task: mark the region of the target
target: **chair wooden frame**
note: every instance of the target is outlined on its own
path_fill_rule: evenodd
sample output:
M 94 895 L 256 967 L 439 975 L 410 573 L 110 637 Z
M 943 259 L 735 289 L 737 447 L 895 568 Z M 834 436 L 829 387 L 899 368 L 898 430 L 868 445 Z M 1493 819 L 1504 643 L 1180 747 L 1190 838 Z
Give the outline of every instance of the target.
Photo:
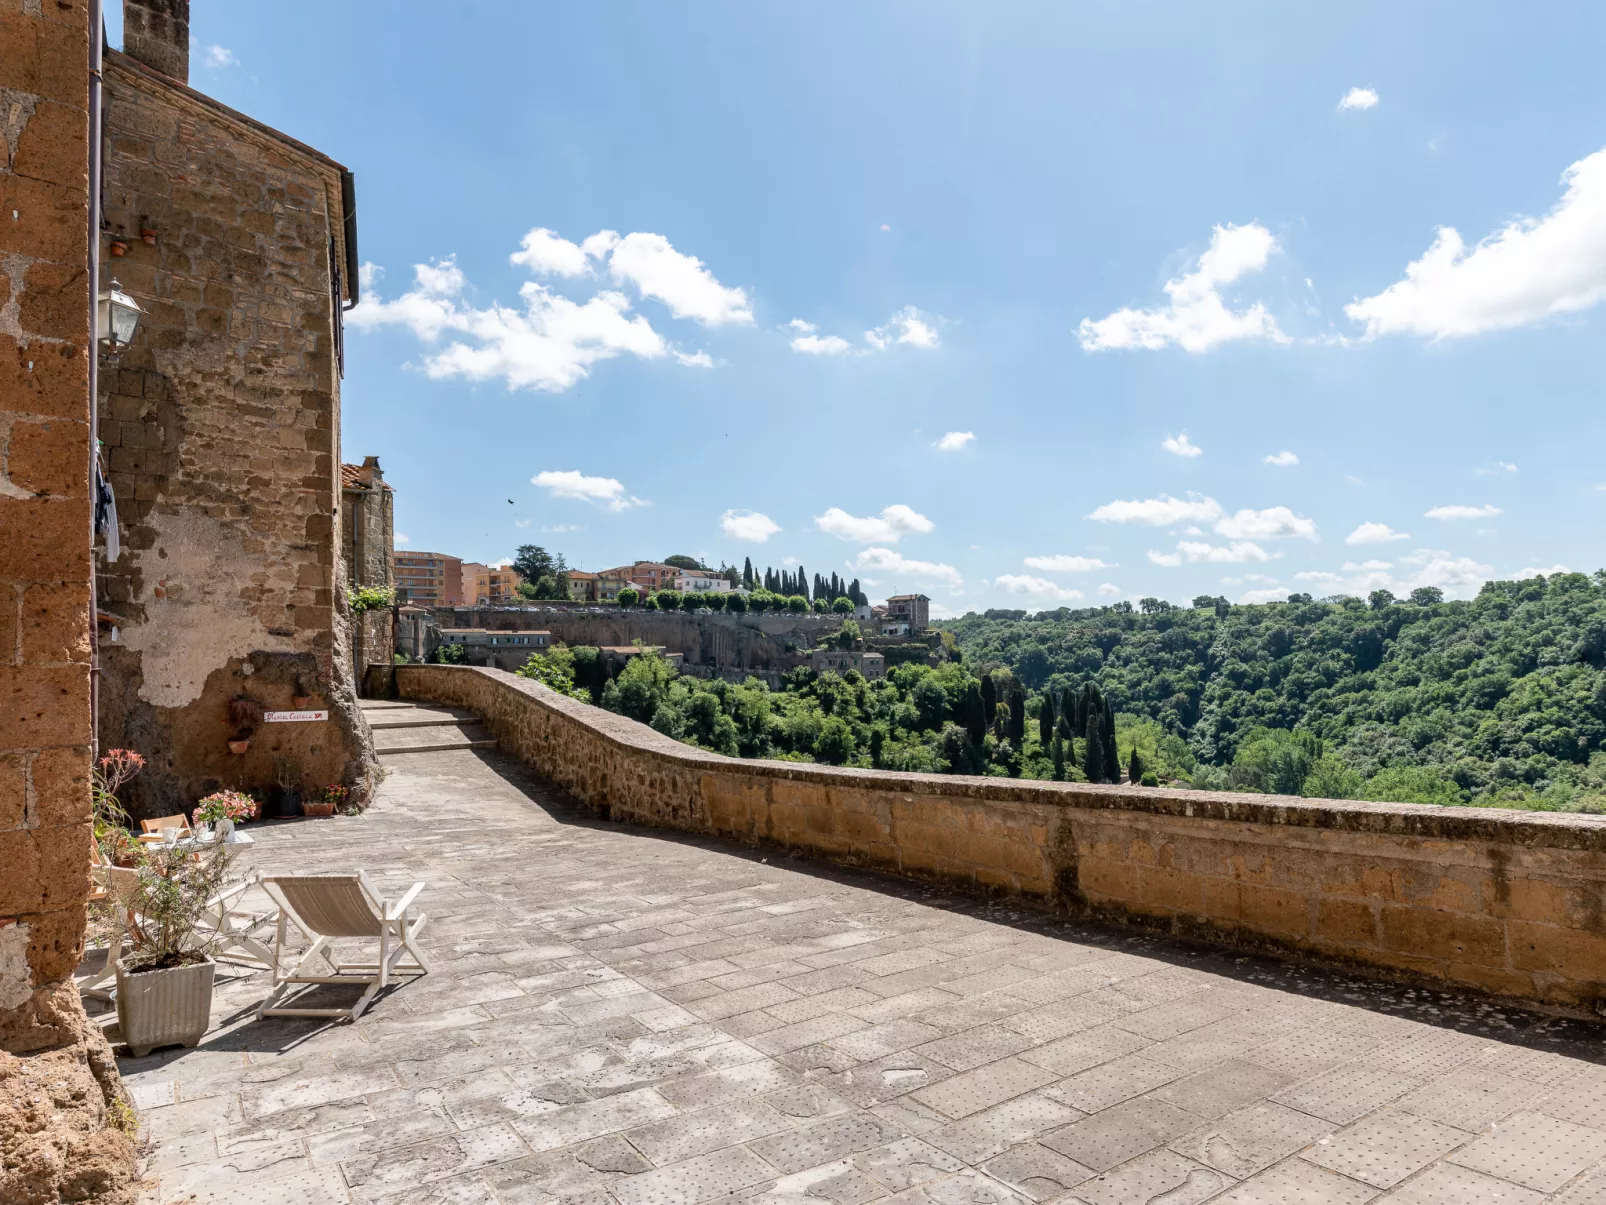
M 427 974 L 431 966 L 415 942 L 428 917 L 411 909 L 425 884 L 418 881 L 398 900 L 387 902 L 362 871 L 353 874 L 304 876 L 264 875 L 259 882 L 279 909 L 272 959 L 274 976 L 272 990 L 257 1008 L 258 1019 L 269 1016 L 333 1017 L 355 1021 L 395 975 Z M 362 996 L 349 1008 L 306 1008 L 281 1006 L 280 1001 L 296 985 L 325 984 L 364 986 Z M 377 962 L 346 963 L 335 961 L 330 952 L 331 941 L 349 938 L 378 939 L 379 955 Z M 312 943 L 292 966 L 285 968 L 287 928 L 293 924 Z M 359 889 L 362 908 L 352 908 L 351 886 Z M 316 973 L 320 959 L 329 973 Z

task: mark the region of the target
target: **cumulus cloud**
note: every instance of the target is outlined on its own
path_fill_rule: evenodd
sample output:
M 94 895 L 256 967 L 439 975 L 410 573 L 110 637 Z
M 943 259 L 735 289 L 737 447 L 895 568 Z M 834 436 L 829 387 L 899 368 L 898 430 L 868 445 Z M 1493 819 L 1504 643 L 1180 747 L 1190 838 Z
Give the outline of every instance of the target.
M 1113 597 L 1121 595 L 1121 589 L 1114 583 L 1106 582 L 1100 584 L 1097 590 L 1098 595 L 1102 597 Z
M 1008 593 L 1028 595 L 1037 598 L 1059 601 L 1074 601 L 1084 597 L 1082 591 L 1070 588 L 1065 588 L 1049 580 L 1029 575 L 1004 574 L 995 579 L 994 584 L 996 588 Z
M 1274 557 L 1252 541 L 1240 540 L 1224 546 L 1201 541 L 1180 541 L 1172 553 L 1150 550 L 1147 554 L 1149 560 L 1158 566 L 1175 567 L 1185 564 L 1236 564 L 1250 562 L 1266 562 Z
M 647 504 L 645 500 L 631 496 L 618 479 L 586 475 L 577 470 L 562 471 L 543 471 L 531 478 L 532 483 L 548 491 L 552 497 L 584 501 L 610 511 L 618 511 Z
M 207 46 L 205 58 L 206 65 L 210 68 L 218 69 L 238 65 L 239 61 L 229 48 L 216 44 Z
M 1155 350 L 1175 345 L 1191 352 L 1202 352 L 1231 341 L 1262 338 L 1279 343 L 1289 342 L 1263 304 L 1258 301 L 1245 310 L 1232 312 L 1219 290 L 1247 274 L 1261 271 L 1278 245 L 1272 233 L 1256 222 L 1241 226 L 1215 226 L 1209 248 L 1199 259 L 1193 271 L 1165 283 L 1164 290 L 1170 300 L 1164 308 L 1145 310 L 1122 308 L 1100 320 L 1083 319 L 1077 332 L 1085 351 L 1140 348 Z
M 1284 450 L 1277 453 L 1267 455 L 1264 459 L 1266 464 L 1282 467 L 1291 467 L 1296 466 L 1300 463 L 1299 458 L 1293 451 Z
M 1476 474 L 1480 476 L 1498 476 L 1518 473 L 1518 467 L 1515 463 L 1504 461 L 1496 461 L 1492 465 L 1482 466 L 1475 470 Z
M 1191 442 L 1189 437 L 1185 432 L 1175 437 L 1168 435 L 1162 440 L 1161 448 L 1172 454 L 1186 458 L 1192 458 L 1202 455 L 1203 449 Z
M 1368 521 L 1360 524 L 1344 539 L 1347 545 L 1369 545 L 1409 539 L 1409 533 L 1396 531 L 1386 524 Z
M 1095 509 L 1086 517 L 1099 522 L 1135 523 L 1158 527 L 1190 522 L 1212 523 L 1222 516 L 1222 508 L 1214 499 L 1189 493 L 1186 499 L 1178 499 L 1162 493 L 1158 498 L 1139 500 L 1116 500 Z
M 1444 521 L 1474 519 L 1495 517 L 1503 513 L 1501 508 L 1490 505 L 1475 506 L 1467 505 L 1445 505 L 1432 508 L 1425 512 L 1425 517 Z
M 1546 568 L 1540 568 L 1530 567 L 1519 570 L 1515 576 L 1515 580 L 1523 580 L 1540 576 L 1548 577 L 1557 574 L 1567 574 L 1572 572 L 1568 566 L 1561 564 L 1557 564 Z
M 1337 107 L 1340 111 L 1351 110 L 1368 110 L 1376 106 L 1379 102 L 1379 94 L 1372 88 L 1352 87 L 1340 100 Z
M 1289 592 L 1286 587 L 1275 586 L 1252 589 L 1242 594 L 1237 601 L 1243 605 L 1261 604 L 1286 601 Z
M 801 353 L 815 355 L 841 355 L 853 350 L 853 345 L 845 339 L 835 335 L 825 335 L 805 334 L 793 338 L 789 343 L 793 350 Z
M 542 531 L 550 533 L 559 533 L 557 534 L 578 532 L 584 530 L 583 525 L 571 524 L 560 524 L 549 526 L 543 526 Z
M 916 307 L 906 306 L 892 316 L 886 324 L 865 332 L 865 342 L 875 350 L 884 350 L 894 344 L 901 344 L 923 349 L 934 349 L 941 345 L 935 326 Z
M 373 265 L 364 265 L 361 277 L 363 301 L 345 320 L 360 330 L 400 325 L 426 345 L 451 340 L 422 361 L 430 378 L 500 379 L 510 388 L 559 392 L 585 378 L 594 364 L 628 353 L 647 359 L 672 358 L 686 367 L 713 367 L 709 353 L 677 350 L 641 315 L 631 313 L 631 298 L 617 288 L 598 289 L 583 303 L 559 294 L 537 281 L 526 282 L 519 290 L 522 305 L 477 307 L 464 299 L 468 282 L 452 256 L 414 267 L 414 287 L 387 301 L 374 291 L 383 273 Z M 723 287 L 697 258 L 676 251 L 663 236 L 647 233 L 619 234 L 604 230 L 576 244 L 541 226 L 528 232 L 509 260 L 541 276 L 592 278 L 605 269 L 614 284 L 633 287 L 640 296 L 661 301 L 676 318 L 690 318 L 706 326 L 752 323 L 751 309 L 744 291 Z
M 1320 580 L 1333 588 L 1331 592 L 1364 597 L 1373 590 L 1384 589 L 1403 597 L 1418 586 L 1434 586 L 1455 597 L 1472 597 L 1493 574 L 1492 566 L 1442 550 L 1419 549 L 1393 563 L 1385 561 L 1347 562 L 1343 567 L 1344 573 L 1324 575 Z M 1312 576 L 1303 580 L 1319 580 Z
M 730 538 L 747 542 L 762 543 L 782 529 L 768 516 L 754 510 L 726 510 L 721 517 L 721 529 L 724 535 Z
M 1518 218 L 1469 249 L 1456 228 L 1440 227 L 1427 253 L 1407 266 L 1404 278 L 1378 294 L 1346 305 L 1346 315 L 1365 326 L 1366 339 L 1392 334 L 1413 334 L 1437 340 L 1529 325 L 1554 315 L 1587 309 L 1606 298 L 1606 152 L 1604 148 L 1569 166 L 1563 174 L 1564 192 L 1558 204 L 1543 218 Z
M 937 450 L 947 452 L 960 450 L 975 440 L 975 433 L 968 431 L 951 431 L 946 433 L 933 445 Z
M 1096 558 L 1062 554 L 1026 557 L 1023 563 L 1028 567 L 1047 572 L 1084 572 L 1111 568 L 1116 566 Z
M 871 547 L 860 551 L 852 564 L 853 568 L 869 572 L 880 572 L 891 573 L 921 581 L 939 581 L 956 589 L 963 585 L 962 576 L 956 568 L 947 564 L 909 559 L 894 550 L 882 547 Z
M 407 545 L 412 542 L 410 536 L 404 533 L 398 531 L 393 534 L 393 543 L 400 545 Z
M 820 530 L 844 540 L 861 543 L 897 543 L 904 535 L 928 533 L 935 529 L 933 522 L 906 505 L 894 504 L 883 509 L 878 516 L 856 517 L 837 507 L 830 507 L 813 521 Z
M 1299 538 L 1315 541 L 1318 537 L 1314 521 L 1296 514 L 1284 505 L 1260 510 L 1242 509 L 1217 521 L 1214 525 L 1215 532 L 1231 539 L 1264 539 Z

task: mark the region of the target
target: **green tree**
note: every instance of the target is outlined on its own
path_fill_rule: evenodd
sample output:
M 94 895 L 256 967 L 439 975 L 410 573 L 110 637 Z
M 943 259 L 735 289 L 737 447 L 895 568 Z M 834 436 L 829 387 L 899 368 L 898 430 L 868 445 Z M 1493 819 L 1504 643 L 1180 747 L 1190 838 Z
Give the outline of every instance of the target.
M 855 750 L 855 739 L 853 731 L 845 719 L 837 715 L 831 715 L 824 720 L 815 743 L 815 755 L 819 760 L 836 765 L 845 764 L 853 758 Z
M 1045 748 L 1049 746 L 1054 736 L 1056 716 L 1053 692 L 1045 688 L 1039 698 L 1038 720 L 1039 744 Z
M 750 591 L 753 587 L 755 583 L 754 571 L 750 557 L 744 558 L 744 565 L 742 573 L 742 585 Z
M 1133 784 L 1138 784 L 1142 781 L 1144 774 L 1144 766 L 1137 745 L 1134 744 L 1131 750 L 1127 771 L 1128 781 Z
M 527 582 L 535 582 L 544 577 L 555 578 L 558 571 L 558 561 L 542 547 L 530 544 L 519 545 L 511 567 Z
M 617 604 L 623 608 L 630 608 L 636 606 L 640 598 L 638 591 L 632 587 L 624 587 L 617 593 Z
M 1433 768 L 1425 766 L 1397 766 L 1382 769 L 1367 782 L 1360 798 L 1375 801 L 1433 804 L 1460 804 L 1464 798 L 1460 788 Z
M 1411 603 L 1418 606 L 1430 606 L 1439 604 L 1444 601 L 1444 594 L 1442 589 L 1429 586 L 1422 586 L 1412 590 L 1410 596 Z
M 662 563 L 686 570 L 691 571 L 707 569 L 697 559 L 683 554 L 675 554 L 665 558 Z
M 575 655 L 567 645 L 559 642 L 544 652 L 532 654 L 523 666 L 514 672 L 519 676 L 537 681 L 563 695 L 591 701 L 590 691 L 576 685 L 575 676 L 576 660 Z
M 725 610 L 734 613 L 745 613 L 748 609 L 748 596 L 741 593 L 734 592 L 726 597 Z
M 1087 725 L 1082 769 L 1089 782 L 1097 783 L 1105 782 L 1106 762 L 1103 740 L 1103 727 L 1100 716 L 1090 714 Z
M 1008 739 L 1017 750 L 1024 750 L 1026 734 L 1026 695 L 1023 687 L 1016 683 L 1011 689 L 1008 702 L 1009 712 Z
M 678 591 L 671 589 L 663 589 L 656 592 L 654 596 L 661 611 L 673 611 L 681 608 L 682 596 Z
M 1061 737 L 1057 733 L 1053 736 L 1051 747 L 1052 769 L 1052 780 L 1057 782 L 1065 781 L 1066 767 L 1066 753 L 1064 743 Z
M 982 674 L 980 682 L 981 704 L 984 730 L 991 730 L 995 728 L 998 716 L 998 698 L 997 685 L 991 674 Z
M 1358 773 L 1335 755 L 1327 754 L 1320 757 L 1312 764 L 1299 793 L 1308 798 L 1345 799 L 1357 799 L 1364 788 L 1364 781 Z
M 792 594 L 786 598 L 785 603 L 786 609 L 793 613 L 806 613 L 809 609 L 809 601 L 800 594 Z
M 834 599 L 831 603 L 831 609 L 834 613 L 843 614 L 851 614 L 854 610 L 854 605 L 850 598 L 839 596 Z

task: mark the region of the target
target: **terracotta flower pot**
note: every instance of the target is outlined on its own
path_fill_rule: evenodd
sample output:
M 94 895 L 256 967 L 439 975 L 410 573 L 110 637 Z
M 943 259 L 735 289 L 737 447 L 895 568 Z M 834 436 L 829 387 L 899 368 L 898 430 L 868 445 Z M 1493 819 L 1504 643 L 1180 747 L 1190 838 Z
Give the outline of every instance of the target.
M 303 815 L 307 817 L 329 817 L 333 815 L 335 807 L 335 803 L 328 801 L 322 801 L 316 802 L 308 801 L 302 803 L 301 808 Z
M 236 755 L 244 755 L 249 749 L 251 743 L 249 739 L 244 740 L 229 740 L 228 745 L 230 753 Z
M 215 964 L 208 958 L 205 962 L 163 970 L 127 972 L 120 960 L 116 972 L 116 1008 L 123 1041 L 136 1057 L 142 1057 L 157 1047 L 176 1044 L 194 1048 L 204 1035 L 209 1025 Z
M 292 708 L 296 710 L 302 710 L 308 708 L 312 701 L 312 696 L 292 696 Z

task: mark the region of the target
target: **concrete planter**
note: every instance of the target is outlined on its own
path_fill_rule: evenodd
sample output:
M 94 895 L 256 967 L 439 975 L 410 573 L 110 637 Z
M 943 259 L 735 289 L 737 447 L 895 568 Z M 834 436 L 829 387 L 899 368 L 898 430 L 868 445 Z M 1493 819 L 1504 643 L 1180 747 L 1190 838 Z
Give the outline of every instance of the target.
M 209 959 L 202 963 L 155 971 L 127 972 L 120 961 L 116 973 L 116 1007 L 123 1040 L 137 1058 L 158 1047 L 175 1044 L 191 1047 L 197 1045 L 209 1026 L 215 964 Z

